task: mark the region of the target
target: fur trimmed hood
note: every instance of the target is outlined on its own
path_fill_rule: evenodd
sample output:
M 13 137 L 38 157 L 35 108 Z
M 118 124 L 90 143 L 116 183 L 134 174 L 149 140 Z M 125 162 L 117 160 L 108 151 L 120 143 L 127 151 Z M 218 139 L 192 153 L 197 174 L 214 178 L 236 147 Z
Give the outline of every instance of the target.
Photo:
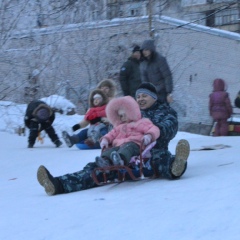
M 118 115 L 118 112 L 120 109 L 124 111 L 129 119 L 133 121 L 137 121 L 141 119 L 142 118 L 141 115 L 140 109 L 138 104 L 133 97 L 129 96 L 124 96 L 126 97 L 121 97 L 112 99 L 108 104 L 106 108 L 106 111 L 107 117 L 111 124 L 115 127 L 121 124 L 121 122 Z
M 93 102 L 94 99 L 93 98 L 94 95 L 97 94 L 101 95 L 103 99 L 102 104 L 101 102 L 100 106 L 106 105 L 108 103 L 108 99 L 106 95 L 99 89 L 96 89 L 92 91 L 89 96 L 89 106 L 90 108 L 94 107 Z
M 115 97 L 116 87 L 115 82 L 113 80 L 109 79 L 105 79 L 101 81 L 100 81 L 97 86 L 98 89 L 100 89 L 100 88 L 105 86 L 109 87 L 110 90 L 108 94 L 107 95 L 108 99 L 109 97 L 110 99 Z

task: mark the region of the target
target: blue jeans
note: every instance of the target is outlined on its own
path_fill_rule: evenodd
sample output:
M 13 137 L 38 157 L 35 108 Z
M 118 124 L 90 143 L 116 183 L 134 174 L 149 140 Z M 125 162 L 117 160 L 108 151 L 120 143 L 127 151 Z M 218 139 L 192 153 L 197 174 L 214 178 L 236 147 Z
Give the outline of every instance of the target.
M 82 143 L 83 145 L 84 141 L 88 138 L 87 134 L 88 130 L 87 128 L 82 130 L 77 134 L 79 138 L 79 143 Z M 108 128 L 107 126 L 105 127 L 100 130 L 101 136 L 103 136 L 108 133 Z

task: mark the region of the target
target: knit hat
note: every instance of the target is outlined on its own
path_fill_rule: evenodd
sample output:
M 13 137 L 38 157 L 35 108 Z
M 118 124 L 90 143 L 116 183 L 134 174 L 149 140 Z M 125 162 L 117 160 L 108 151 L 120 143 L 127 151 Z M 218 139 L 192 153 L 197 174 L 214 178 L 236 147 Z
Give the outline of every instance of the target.
M 140 46 L 136 45 L 136 47 L 135 45 L 132 51 L 132 53 L 139 51 L 141 51 L 141 50 Z
M 50 109 L 46 106 L 46 107 L 42 105 L 42 106 L 37 109 L 36 110 L 34 114 L 37 119 L 39 122 L 43 122 L 49 119 L 51 115 L 51 113 Z
M 145 40 L 142 45 L 141 48 L 143 50 L 149 50 L 153 52 L 157 51 L 156 50 L 154 43 L 154 40 Z
M 103 99 L 103 98 L 100 94 L 96 93 L 98 94 L 94 94 L 93 99 L 94 99 L 98 98 Z
M 158 96 L 157 98 L 157 91 L 155 87 L 152 83 L 148 83 L 147 82 L 140 84 L 140 85 L 137 90 L 135 96 L 137 99 L 137 95 L 141 93 L 146 94 L 150 96 L 154 99 L 157 100 Z

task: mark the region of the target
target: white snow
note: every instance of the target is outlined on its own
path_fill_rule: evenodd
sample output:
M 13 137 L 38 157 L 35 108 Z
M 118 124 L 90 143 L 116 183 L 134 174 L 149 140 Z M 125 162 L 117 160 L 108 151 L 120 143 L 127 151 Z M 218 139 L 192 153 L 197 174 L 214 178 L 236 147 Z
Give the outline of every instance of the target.
M 12 130 L 23 123 L 23 116 L 26 106 L 11 103 L 0 102 L 1 117 L 0 122 L 1 155 L 0 166 L 0 240 L 41 240 L 45 239 L 54 240 L 78 239 L 92 240 L 119 239 L 158 240 L 239 240 L 240 234 L 240 211 L 240 162 L 239 137 L 213 137 L 179 132 L 170 145 L 170 151 L 174 153 L 176 145 L 179 139 L 184 138 L 189 141 L 192 150 L 206 145 L 223 144 L 230 145 L 231 147 L 218 150 L 200 151 L 192 151 L 188 160 L 188 168 L 182 179 L 174 181 L 163 179 L 115 184 L 72 193 L 53 196 L 47 196 L 44 190 L 39 184 L 36 177 L 37 170 L 40 165 L 46 166 L 55 177 L 80 170 L 90 161 L 94 160 L 95 156 L 100 154 L 100 150 L 80 150 L 75 147 L 69 148 L 65 145 L 60 148 L 56 148 L 46 135 L 43 144 L 38 141 L 33 149 L 27 149 L 27 136 L 19 136 Z M 68 130 L 71 134 L 71 126 L 81 120 L 82 116 L 77 115 L 69 116 L 57 114 L 54 126 L 59 134 L 64 130 Z

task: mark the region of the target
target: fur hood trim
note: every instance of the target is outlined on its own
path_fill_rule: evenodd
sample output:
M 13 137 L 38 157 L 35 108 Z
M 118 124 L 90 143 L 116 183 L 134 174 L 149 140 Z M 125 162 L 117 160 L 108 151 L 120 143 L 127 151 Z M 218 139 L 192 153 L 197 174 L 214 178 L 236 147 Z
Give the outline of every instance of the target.
M 100 81 L 98 85 L 97 86 L 98 90 L 99 89 L 102 87 L 106 86 L 110 88 L 110 90 L 107 97 L 110 98 L 111 98 L 115 97 L 116 87 L 116 85 L 114 81 L 110 79 L 105 79 L 101 81 Z
M 93 102 L 94 99 L 93 98 L 94 95 L 97 94 L 101 95 L 103 99 L 102 104 L 101 102 L 100 106 L 106 105 L 108 103 L 108 99 L 106 95 L 99 89 L 96 89 L 92 91 L 89 96 L 89 106 L 90 108 L 94 107 Z
M 133 97 L 129 96 L 124 96 L 126 97 L 121 97 L 112 99 L 108 104 L 106 108 L 106 111 L 107 117 L 112 125 L 115 127 L 121 124 L 120 118 L 119 117 L 118 112 L 120 109 L 124 111 L 129 119 L 132 121 L 137 121 L 141 119 L 141 114 L 140 109 L 138 104 Z

